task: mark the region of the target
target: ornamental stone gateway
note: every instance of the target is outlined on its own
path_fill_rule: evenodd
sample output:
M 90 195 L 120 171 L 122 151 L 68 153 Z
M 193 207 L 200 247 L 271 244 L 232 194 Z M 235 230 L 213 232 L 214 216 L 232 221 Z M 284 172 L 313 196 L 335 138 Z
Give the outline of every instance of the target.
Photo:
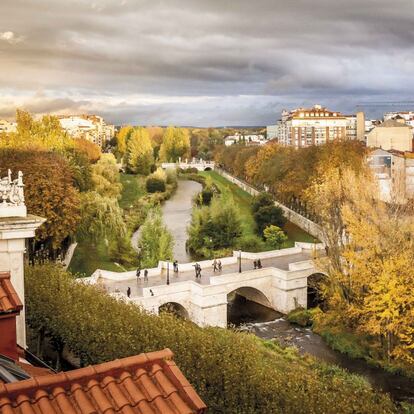
M 0 179 L 0 272 L 9 272 L 11 277 L 11 282 L 19 298 L 23 304 L 23 308 L 16 320 L 17 328 L 17 343 L 24 348 L 26 347 L 25 327 L 24 284 L 24 263 L 25 243 L 26 239 L 34 237 L 35 231 L 45 220 L 44 219 L 27 213 L 24 196 L 23 174 L 19 171 L 15 179 L 12 178 L 12 172 L 8 169 L 8 175 Z

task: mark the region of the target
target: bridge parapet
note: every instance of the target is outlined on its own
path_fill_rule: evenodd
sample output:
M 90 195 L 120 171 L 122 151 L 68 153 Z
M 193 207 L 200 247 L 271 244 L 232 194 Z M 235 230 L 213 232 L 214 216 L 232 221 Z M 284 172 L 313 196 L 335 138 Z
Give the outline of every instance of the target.
M 161 166 L 163 169 L 167 169 L 178 168 L 185 170 L 191 168 L 195 168 L 199 171 L 212 170 L 214 170 L 215 166 L 215 162 L 213 161 L 206 161 L 202 159 L 198 159 L 194 158 L 191 160 L 186 159 L 182 162 L 181 157 L 177 162 L 173 163 L 174 162 L 170 162 L 162 163 Z

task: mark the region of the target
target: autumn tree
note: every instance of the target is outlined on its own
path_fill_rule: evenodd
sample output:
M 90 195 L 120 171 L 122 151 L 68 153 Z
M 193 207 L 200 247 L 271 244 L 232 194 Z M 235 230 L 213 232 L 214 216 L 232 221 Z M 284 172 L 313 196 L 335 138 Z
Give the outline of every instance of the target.
M 101 151 L 99 146 L 94 143 L 82 138 L 78 138 L 80 139 L 74 139 L 73 141 L 74 147 L 84 153 L 87 157 L 90 163 L 95 163 L 100 159 L 101 155 Z
M 163 139 L 160 150 L 160 161 L 175 162 L 181 157 L 183 158 L 189 155 L 190 145 L 190 141 L 188 131 L 182 128 L 169 127 L 164 131 Z
M 127 126 L 123 126 L 119 131 L 116 136 L 116 151 L 117 153 L 121 158 L 124 157 L 127 151 L 127 143 L 130 137 L 134 130 L 132 126 L 128 125 Z
M 148 132 L 144 128 L 140 127 L 135 129 L 134 129 L 128 141 L 127 146 L 126 161 L 127 167 L 130 172 L 144 175 L 148 175 L 151 171 L 151 168 L 154 163 L 153 150 Z
M 24 175 L 25 193 L 25 200 L 29 213 L 43 217 L 48 220 L 36 231 L 36 239 L 38 243 L 42 243 L 52 251 L 57 250 L 66 238 L 74 234 L 80 219 L 79 204 L 79 192 L 74 188 L 73 180 L 70 167 L 64 158 L 58 154 L 43 151 L 6 149 L 1 149 L 0 154 L 0 173 L 6 176 L 8 168 L 15 173 L 22 171 Z
M 319 266 L 324 269 L 327 275 L 324 293 L 328 301 L 329 312 L 335 315 L 334 320 L 340 321 L 345 326 L 355 331 L 375 338 L 387 359 L 412 364 L 414 360 L 414 298 L 403 287 L 412 286 L 414 279 L 414 223 L 411 212 L 405 211 L 399 205 L 387 205 L 380 200 L 377 186 L 368 169 L 357 172 L 351 168 L 345 169 L 332 168 L 309 189 L 314 198 L 313 204 L 320 210 L 321 223 L 328 248 L 328 257 L 319 260 Z
M 63 151 L 68 147 L 73 147 L 73 141 L 62 128 L 57 117 L 48 115 L 44 116 L 39 120 L 35 120 L 28 112 L 21 110 L 16 110 L 17 131 L 12 133 L 6 134 L 0 141 L 0 146 L 5 147 L 22 149 L 35 148 L 45 150 L 54 150 Z

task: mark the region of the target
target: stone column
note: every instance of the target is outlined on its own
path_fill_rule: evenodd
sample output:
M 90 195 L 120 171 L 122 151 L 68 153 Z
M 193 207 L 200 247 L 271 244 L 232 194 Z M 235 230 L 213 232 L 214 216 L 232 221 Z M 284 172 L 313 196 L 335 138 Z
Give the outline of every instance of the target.
M 12 180 L 10 171 L 8 177 L 0 179 L 0 197 L 3 201 L 0 205 L 0 271 L 10 272 L 11 276 L 11 282 L 24 306 L 25 302 L 24 287 L 24 264 L 25 240 L 34 237 L 35 231 L 46 219 L 27 214 L 26 207 L 24 203 L 22 174 L 20 172 L 17 180 Z M 26 349 L 25 320 L 25 305 L 17 319 L 17 344 Z

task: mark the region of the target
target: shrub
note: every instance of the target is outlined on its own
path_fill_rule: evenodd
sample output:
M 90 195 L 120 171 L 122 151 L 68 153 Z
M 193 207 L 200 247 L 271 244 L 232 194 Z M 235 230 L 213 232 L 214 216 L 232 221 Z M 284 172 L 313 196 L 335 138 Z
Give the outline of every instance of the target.
M 257 252 L 264 251 L 265 249 L 265 244 L 262 239 L 257 236 L 253 235 L 247 235 L 240 238 L 237 244 L 237 249 L 248 252 Z
M 263 342 L 252 335 L 218 328 L 201 328 L 190 322 L 178 319 L 168 314 L 158 316 L 144 312 L 134 304 L 122 302 L 104 293 L 97 287 L 75 282 L 72 276 L 59 267 L 48 264 L 26 269 L 27 315 L 28 323 L 35 332 L 46 331 L 79 357 L 86 364 L 93 364 L 168 347 L 174 352 L 177 364 L 208 406 L 210 413 L 254 414 L 269 413 L 338 413 L 345 414 L 392 413 L 397 411 L 387 395 L 374 392 L 365 381 L 357 381 L 341 369 L 322 369 L 322 365 L 312 360 L 301 357 L 290 349 L 284 350 L 276 346 L 265 346 Z
M 146 189 L 148 193 L 163 192 L 165 192 L 166 188 L 165 181 L 161 179 L 153 177 L 149 177 L 146 181 Z
M 314 315 L 321 312 L 320 309 L 316 308 L 311 309 L 297 308 L 289 313 L 287 316 L 287 320 L 292 323 L 294 323 L 303 327 L 305 327 L 312 326 L 313 322 Z
M 266 241 L 266 243 L 270 248 L 279 249 L 281 248 L 284 243 L 288 240 L 288 238 L 281 228 L 274 225 L 269 225 L 264 229 L 263 234 L 264 237 Z

